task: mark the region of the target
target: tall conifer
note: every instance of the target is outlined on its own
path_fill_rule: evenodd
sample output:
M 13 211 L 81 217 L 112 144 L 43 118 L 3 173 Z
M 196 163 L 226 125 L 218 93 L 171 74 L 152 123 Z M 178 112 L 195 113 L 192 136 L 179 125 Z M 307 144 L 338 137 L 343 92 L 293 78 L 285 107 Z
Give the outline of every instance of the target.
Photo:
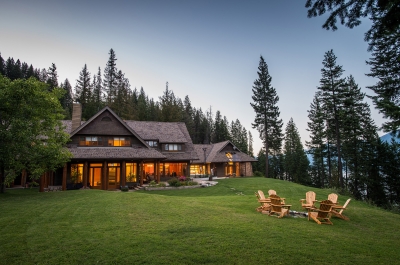
M 280 112 L 277 104 L 279 100 L 275 88 L 272 87 L 271 82 L 272 79 L 268 71 L 268 67 L 262 56 L 260 56 L 260 60 L 258 68 L 258 79 L 254 81 L 253 90 L 252 88 L 253 94 L 252 98 L 254 103 L 250 103 L 256 114 L 254 122 L 252 126 L 258 130 L 266 151 L 266 177 L 268 177 L 268 158 L 271 150 L 276 152 L 282 141 L 282 128 L 283 124 L 281 119 L 279 119 Z

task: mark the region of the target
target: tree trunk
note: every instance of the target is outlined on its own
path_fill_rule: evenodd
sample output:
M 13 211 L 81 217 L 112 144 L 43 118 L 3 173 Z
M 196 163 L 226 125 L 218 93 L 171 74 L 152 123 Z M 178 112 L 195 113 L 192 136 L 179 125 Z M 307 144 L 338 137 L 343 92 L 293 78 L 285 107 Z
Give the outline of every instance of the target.
M 4 193 L 5 191 L 5 187 L 4 183 L 5 179 L 5 171 L 4 166 L 0 165 L 0 193 Z

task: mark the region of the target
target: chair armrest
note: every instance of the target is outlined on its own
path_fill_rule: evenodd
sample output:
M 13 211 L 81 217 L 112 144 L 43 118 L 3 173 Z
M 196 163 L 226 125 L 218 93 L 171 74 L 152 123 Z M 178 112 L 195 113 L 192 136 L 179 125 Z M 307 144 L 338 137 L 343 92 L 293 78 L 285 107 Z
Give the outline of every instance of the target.
M 300 199 L 300 202 L 302 202 L 306 201 L 306 199 Z

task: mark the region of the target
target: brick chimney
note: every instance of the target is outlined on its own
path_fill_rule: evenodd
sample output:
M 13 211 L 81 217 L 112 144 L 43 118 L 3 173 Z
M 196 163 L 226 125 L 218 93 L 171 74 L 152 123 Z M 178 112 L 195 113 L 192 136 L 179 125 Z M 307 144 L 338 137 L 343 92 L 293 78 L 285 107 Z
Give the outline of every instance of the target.
M 77 129 L 81 124 L 82 106 L 78 103 L 73 103 L 72 123 L 71 132 Z

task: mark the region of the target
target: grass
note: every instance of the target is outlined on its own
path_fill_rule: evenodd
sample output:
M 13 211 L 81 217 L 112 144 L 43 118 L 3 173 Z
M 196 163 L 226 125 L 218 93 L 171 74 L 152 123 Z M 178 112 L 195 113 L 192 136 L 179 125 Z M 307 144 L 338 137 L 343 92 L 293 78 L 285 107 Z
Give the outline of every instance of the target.
M 266 192 L 272 188 L 291 205 L 293 210 L 301 211 L 299 199 L 304 198 L 307 191 L 312 190 L 317 193 L 317 199 L 323 200 L 333 191 L 316 189 L 278 180 L 261 178 L 238 178 L 234 179 L 219 180 L 219 184 L 213 187 L 194 189 L 129 192 L 115 192 L 96 190 L 83 190 L 60 192 L 39 193 L 37 189 L 9 190 L 0 196 L 0 264 L 264 264 L 268 263 L 287 264 L 394 264 L 400 260 L 400 216 L 352 199 L 345 213 L 351 221 L 332 218 L 333 226 L 319 225 L 304 218 L 287 217 L 280 219 L 261 214 L 254 210 L 259 206 L 254 193 L 258 188 Z M 348 197 L 339 196 L 339 203 L 343 204 Z

